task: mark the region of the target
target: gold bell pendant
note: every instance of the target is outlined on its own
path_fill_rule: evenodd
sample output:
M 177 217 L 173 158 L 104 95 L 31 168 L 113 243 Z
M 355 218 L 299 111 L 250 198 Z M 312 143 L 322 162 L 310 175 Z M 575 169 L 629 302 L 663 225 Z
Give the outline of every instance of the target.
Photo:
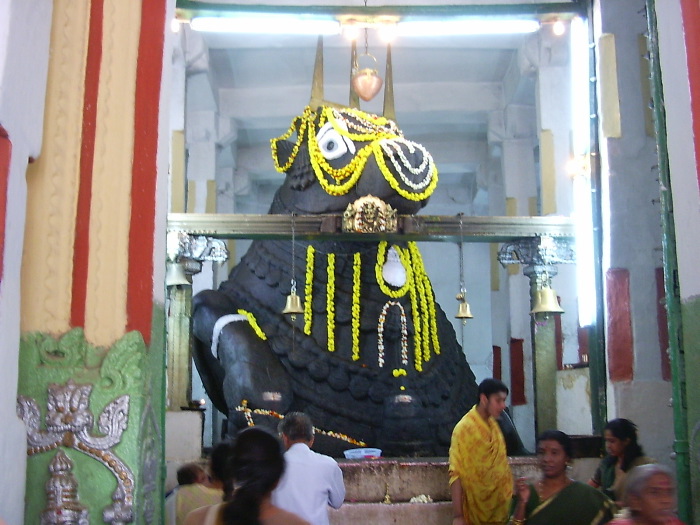
M 466 297 L 464 293 L 460 293 L 455 297 L 459 302 L 458 311 L 455 317 L 458 319 L 462 319 L 464 323 L 468 319 L 474 318 L 471 312 L 469 303 L 466 301 Z
M 564 311 L 559 304 L 556 293 L 552 288 L 547 287 L 536 291 L 536 299 L 533 308 L 529 313 L 533 315 L 538 314 L 562 314 Z
M 294 291 L 287 296 L 286 303 L 285 307 L 282 312 L 284 314 L 289 314 L 294 322 L 296 315 L 305 313 L 302 306 L 300 298 Z

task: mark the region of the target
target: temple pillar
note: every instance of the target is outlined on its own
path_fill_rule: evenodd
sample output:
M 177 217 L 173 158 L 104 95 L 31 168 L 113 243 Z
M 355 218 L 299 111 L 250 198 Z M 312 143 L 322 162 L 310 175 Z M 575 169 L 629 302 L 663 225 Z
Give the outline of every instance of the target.
M 43 143 L 26 172 L 27 198 L 21 283 L 21 329 L 17 410 L 26 427 L 27 478 L 24 517 L 26 523 L 100 522 L 111 523 L 162 523 L 162 463 L 165 344 L 164 286 L 165 248 L 164 236 L 167 165 L 168 135 L 161 87 L 171 60 L 166 50 L 166 21 L 172 14 L 169 0 L 150 0 L 134 5 L 116 0 L 97 0 L 79 3 L 62 0 L 53 2 L 45 109 L 43 113 Z M 71 491 L 59 491 L 56 479 L 70 480 Z

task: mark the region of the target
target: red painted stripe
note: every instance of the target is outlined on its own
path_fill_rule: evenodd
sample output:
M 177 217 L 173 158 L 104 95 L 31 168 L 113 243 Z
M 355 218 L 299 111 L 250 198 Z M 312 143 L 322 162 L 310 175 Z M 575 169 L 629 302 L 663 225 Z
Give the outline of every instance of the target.
M 141 24 L 136 79 L 135 118 L 130 232 L 129 237 L 129 262 L 127 304 L 127 331 L 138 330 L 146 342 L 150 343 L 153 301 L 153 248 L 154 244 L 157 165 L 158 124 L 165 28 L 166 0 L 142 0 L 141 5 Z
M 608 315 L 607 326 L 608 340 L 607 349 L 610 380 L 614 382 L 632 380 L 634 375 L 633 370 L 634 361 L 633 354 L 633 340 L 630 303 L 629 271 L 626 269 L 608 269 L 606 276 L 606 300 Z
M 691 108 L 693 119 L 693 126 L 694 142 L 696 157 L 696 175 L 700 185 L 700 31 L 697 30 L 700 26 L 700 2 L 697 0 L 682 0 L 681 4 L 686 45 L 687 64 L 689 75 L 689 81 L 691 97 Z
M 659 346 L 661 361 L 661 366 L 662 378 L 666 381 L 671 381 L 671 371 L 669 351 L 669 342 L 668 319 L 667 315 L 664 276 L 663 268 L 656 268 L 655 273 L 657 304 L 657 321 Z
M 500 346 L 492 345 L 493 357 L 493 377 L 496 379 L 502 380 L 502 350 Z
M 79 188 L 76 212 L 71 307 L 71 326 L 84 326 L 87 291 L 87 281 L 89 262 L 89 232 L 92 184 L 92 179 L 97 117 L 97 107 L 102 49 L 103 25 L 103 0 L 91 0 L 89 35 L 84 86 L 84 98 Z
M 527 403 L 525 395 L 524 357 L 523 350 L 524 340 L 511 338 L 510 343 L 510 358 L 511 380 L 511 388 L 510 397 L 512 406 L 523 405 Z
M 0 125 L 0 282 L 4 274 L 4 255 L 5 233 L 7 206 L 7 194 L 10 171 L 10 165 L 12 145 L 6 130 Z

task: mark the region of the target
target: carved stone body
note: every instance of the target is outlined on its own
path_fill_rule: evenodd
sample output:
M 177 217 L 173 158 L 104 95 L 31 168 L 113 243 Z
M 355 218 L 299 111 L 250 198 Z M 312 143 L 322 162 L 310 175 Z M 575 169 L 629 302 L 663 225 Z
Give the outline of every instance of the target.
M 446 456 L 453 426 L 476 401 L 476 383 L 451 324 L 435 300 L 416 247 L 405 243 L 364 242 L 360 233 L 357 242 L 296 242 L 293 253 L 291 241 L 256 241 L 217 291 L 203 291 L 194 298 L 195 362 L 214 405 L 229 416 L 230 433 L 252 422 L 276 427 L 278 415 L 291 411 L 306 411 L 318 429 L 315 450 L 336 456 L 359 445 L 382 448 L 385 456 Z M 294 122 L 288 134 L 273 142 L 273 157 L 286 176 L 269 210 L 275 214 L 341 214 L 357 199 L 370 194 L 391 205 L 400 214 L 414 214 L 424 206 L 438 176 L 425 149 L 404 139 L 394 123 L 356 110 L 308 109 Z M 311 300 L 311 310 L 293 320 L 281 313 L 291 286 L 292 265 L 302 301 Z M 217 357 L 211 351 L 212 333 L 219 317 L 242 312 L 252 315 L 260 330 L 247 321 L 226 324 L 218 336 Z M 364 154 L 359 173 L 345 167 Z M 296 132 L 297 142 L 286 141 Z

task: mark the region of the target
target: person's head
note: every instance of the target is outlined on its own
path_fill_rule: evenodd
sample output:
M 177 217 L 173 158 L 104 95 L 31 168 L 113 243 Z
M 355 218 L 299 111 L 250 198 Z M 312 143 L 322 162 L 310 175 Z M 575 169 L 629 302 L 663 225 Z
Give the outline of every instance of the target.
M 314 439 L 314 429 L 310 418 L 305 414 L 301 412 L 290 412 L 281 420 L 278 426 L 278 432 L 282 437 L 285 447 L 289 448 L 292 444 L 300 442 L 305 443 L 311 447 Z
M 207 480 L 207 475 L 204 469 L 198 463 L 188 463 L 183 465 L 178 469 L 176 474 L 178 485 L 186 485 L 198 483 L 202 483 Z
M 243 430 L 239 433 L 232 447 L 225 479 L 225 498 L 227 502 L 224 507 L 224 523 L 228 525 L 248 524 L 257 524 L 261 503 L 272 491 L 280 480 L 285 468 L 285 462 L 280 442 L 275 436 L 260 427 L 251 427 Z
M 609 421 L 604 428 L 604 435 L 606 450 L 609 456 L 618 459 L 622 458 L 621 467 L 626 472 L 631 461 L 638 457 L 642 456 L 643 452 L 638 442 L 637 431 L 637 427 L 632 421 L 622 418 L 618 418 Z
M 506 407 L 506 400 L 509 393 L 509 389 L 504 383 L 497 379 L 491 378 L 486 378 L 478 385 L 479 405 L 479 410 L 485 415 L 498 418 Z
M 672 516 L 675 509 L 675 482 L 672 472 L 668 467 L 657 464 L 648 464 L 633 468 L 629 473 L 626 479 L 624 499 L 624 504 L 628 507 L 633 517 L 643 519 L 645 523 L 662 525 L 667 522 L 668 518 Z
M 537 452 L 540 468 L 545 478 L 556 478 L 565 475 L 566 469 L 573 456 L 573 444 L 571 438 L 566 434 L 558 430 L 547 430 L 540 434 L 537 439 Z
M 211 481 L 217 484 L 223 483 L 227 475 L 228 463 L 232 453 L 233 444 L 230 441 L 226 440 L 218 443 L 213 447 L 209 457 L 209 472 Z

